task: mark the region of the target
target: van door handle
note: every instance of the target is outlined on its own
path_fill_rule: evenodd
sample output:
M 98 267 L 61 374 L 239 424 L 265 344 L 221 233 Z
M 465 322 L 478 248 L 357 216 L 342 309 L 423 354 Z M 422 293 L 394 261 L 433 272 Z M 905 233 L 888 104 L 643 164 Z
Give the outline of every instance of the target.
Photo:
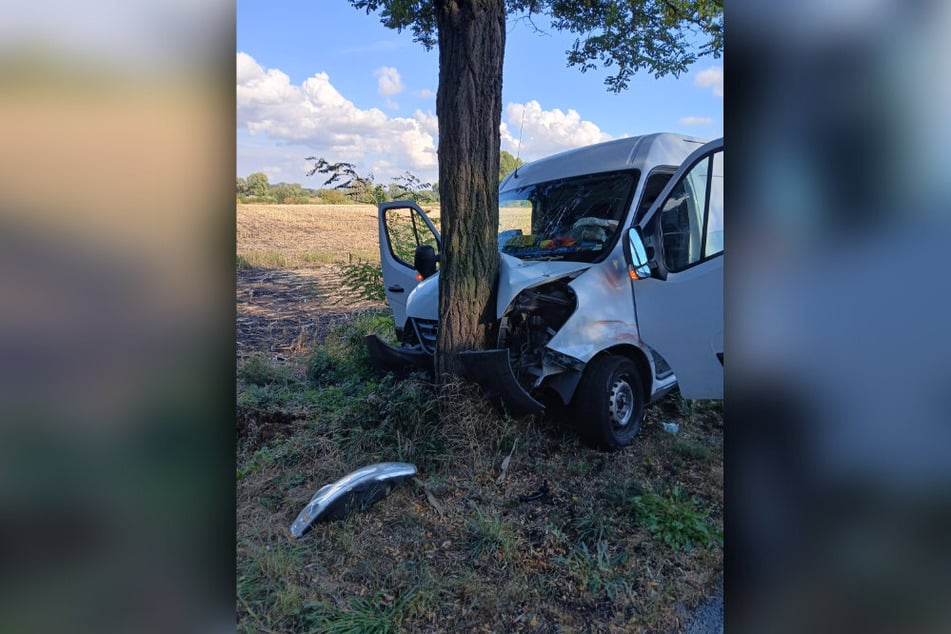
M 386 289 L 390 292 L 399 293 L 405 292 L 404 288 L 402 286 L 396 285 L 392 285 L 394 286 L 390 286 Z

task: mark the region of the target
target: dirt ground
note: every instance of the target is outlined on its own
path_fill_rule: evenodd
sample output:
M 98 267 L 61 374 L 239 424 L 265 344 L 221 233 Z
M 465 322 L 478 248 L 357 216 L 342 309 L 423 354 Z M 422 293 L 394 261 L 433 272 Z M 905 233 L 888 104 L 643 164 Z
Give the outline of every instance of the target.
M 341 295 L 338 282 L 340 268 L 334 264 L 316 264 L 304 269 L 246 269 L 237 271 L 236 314 L 237 329 L 236 336 L 238 362 L 252 354 L 263 354 L 273 362 L 285 362 L 307 350 L 310 345 L 322 342 L 331 328 L 352 313 L 379 308 L 384 305 L 364 300 L 352 300 Z

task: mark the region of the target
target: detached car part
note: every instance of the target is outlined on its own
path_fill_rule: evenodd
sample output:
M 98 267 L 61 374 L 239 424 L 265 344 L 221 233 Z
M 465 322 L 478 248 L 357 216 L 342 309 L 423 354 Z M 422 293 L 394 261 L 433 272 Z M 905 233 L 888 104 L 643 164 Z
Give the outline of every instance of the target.
M 417 469 L 413 464 L 394 462 L 384 462 L 366 466 L 352 472 L 340 479 L 319 489 L 291 525 L 290 532 L 293 537 L 299 538 L 311 527 L 312 523 L 321 517 L 340 519 L 353 510 L 364 510 L 389 493 L 394 484 L 417 475 Z

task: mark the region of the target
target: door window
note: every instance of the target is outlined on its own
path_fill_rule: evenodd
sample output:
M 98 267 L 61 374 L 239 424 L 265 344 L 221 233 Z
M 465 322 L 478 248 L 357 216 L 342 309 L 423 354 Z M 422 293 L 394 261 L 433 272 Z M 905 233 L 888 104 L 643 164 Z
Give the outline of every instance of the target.
M 713 155 L 713 167 L 710 182 L 710 191 L 708 211 L 706 225 L 706 234 L 704 250 L 704 257 L 710 257 L 724 251 L 723 240 L 723 152 L 721 151 Z
M 418 211 L 408 207 L 386 209 L 384 218 L 391 251 L 396 258 L 406 265 L 412 267 L 416 250 L 419 245 L 430 245 L 438 252 L 438 241 Z
M 721 150 L 713 157 L 706 157 L 696 164 L 674 187 L 661 209 L 661 227 L 665 266 L 671 272 L 679 271 L 723 251 L 722 156 Z

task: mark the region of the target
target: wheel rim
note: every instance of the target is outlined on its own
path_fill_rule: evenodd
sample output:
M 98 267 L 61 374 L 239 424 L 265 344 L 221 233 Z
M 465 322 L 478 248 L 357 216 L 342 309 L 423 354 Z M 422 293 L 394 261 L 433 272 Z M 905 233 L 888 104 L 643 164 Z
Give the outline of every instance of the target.
M 615 426 L 623 428 L 628 426 L 631 422 L 634 408 L 634 395 L 630 384 L 624 378 L 618 377 L 611 387 L 609 397 L 609 405 L 611 417 Z

